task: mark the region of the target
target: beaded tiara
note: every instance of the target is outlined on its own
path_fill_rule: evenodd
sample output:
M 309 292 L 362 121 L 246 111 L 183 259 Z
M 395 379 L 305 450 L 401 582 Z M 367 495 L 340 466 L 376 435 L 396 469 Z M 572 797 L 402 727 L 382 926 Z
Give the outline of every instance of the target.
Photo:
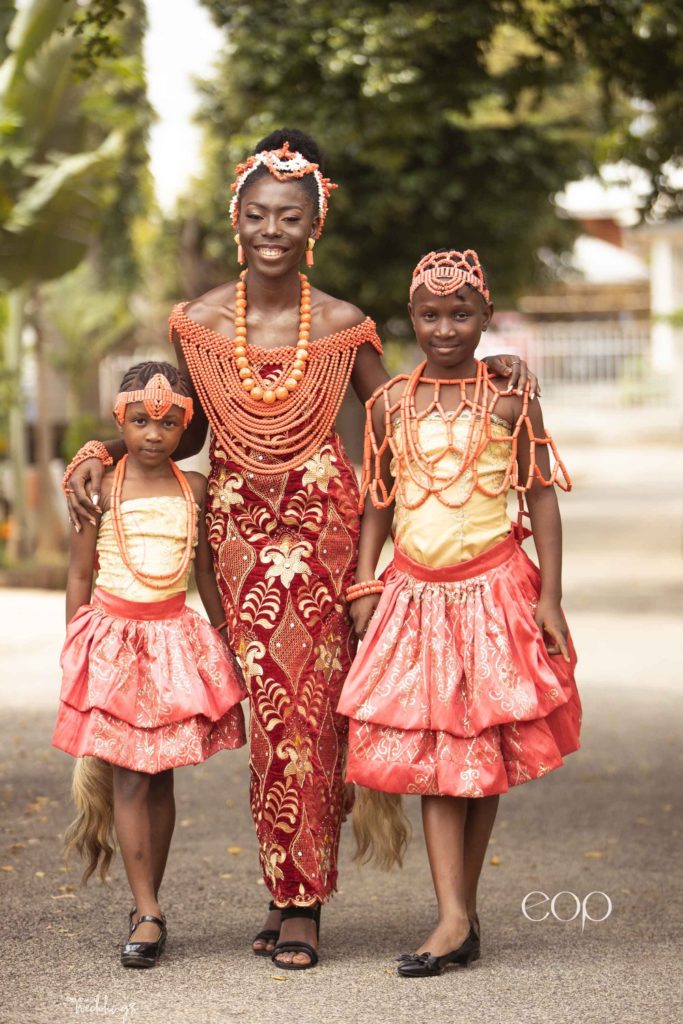
M 251 155 L 246 161 L 235 168 L 236 178 L 231 187 L 232 196 L 229 208 L 233 228 L 237 227 L 239 208 L 239 195 L 247 179 L 258 167 L 263 166 L 279 181 L 299 179 L 309 174 L 313 175 L 317 185 L 319 226 L 315 238 L 320 238 L 327 213 L 330 193 L 338 186 L 322 175 L 318 164 L 309 162 L 300 152 L 291 150 L 287 141 L 280 149 L 268 150 Z
M 138 402 L 143 402 L 145 409 L 153 420 L 161 420 L 173 405 L 179 406 L 184 412 L 184 428 L 186 428 L 193 416 L 193 403 L 192 399 L 174 392 L 167 378 L 161 374 L 155 374 L 143 389 L 119 392 L 116 397 L 114 405 L 114 415 L 119 425 L 124 422 L 126 404 Z
M 415 290 L 423 283 L 432 294 L 439 296 L 449 295 L 458 290 L 462 285 L 467 284 L 479 291 L 488 303 L 490 299 L 490 295 L 478 255 L 474 249 L 461 250 L 432 251 L 421 259 L 413 272 L 410 290 L 411 302 Z

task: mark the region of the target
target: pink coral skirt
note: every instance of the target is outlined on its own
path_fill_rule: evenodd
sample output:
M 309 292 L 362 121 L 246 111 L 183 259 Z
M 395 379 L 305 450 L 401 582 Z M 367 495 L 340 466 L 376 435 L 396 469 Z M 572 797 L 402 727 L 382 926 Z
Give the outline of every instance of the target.
M 238 748 L 246 743 L 244 720 L 240 702 L 247 695 L 220 636 L 201 616 L 186 606 L 184 592 L 155 603 L 131 602 L 97 588 L 90 604 L 81 606 L 69 624 L 61 658 L 62 676 L 59 711 L 51 743 L 75 757 L 90 755 L 132 770 L 153 774 L 175 767 L 201 762 L 219 750 Z
M 478 797 L 502 793 L 512 786 L 540 777 L 563 763 L 563 756 L 579 748 L 581 707 L 574 679 L 576 656 L 570 639 L 571 662 L 548 654 L 533 616 L 540 591 L 540 572 L 511 535 L 473 560 L 434 570 L 413 561 L 398 548 L 384 575 L 385 589 L 343 688 L 338 710 L 350 719 L 347 781 L 385 792 Z

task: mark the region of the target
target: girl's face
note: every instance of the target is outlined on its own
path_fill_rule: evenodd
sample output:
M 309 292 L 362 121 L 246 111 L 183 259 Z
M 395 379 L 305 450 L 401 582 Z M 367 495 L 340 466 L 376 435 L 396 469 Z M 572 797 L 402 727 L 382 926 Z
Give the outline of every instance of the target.
M 474 368 L 474 354 L 483 330 L 489 325 L 493 312 L 492 303 L 487 303 L 479 292 L 466 285 L 448 296 L 434 296 L 423 283 L 416 290 L 408 308 L 418 344 L 426 356 L 430 368 L 438 372 L 454 370 L 460 375 L 469 374 Z
M 161 420 L 153 419 L 146 410 L 142 401 L 126 405 L 124 422 L 118 426 L 126 444 L 129 455 L 146 467 L 155 468 L 169 458 L 177 448 L 184 432 L 184 412 L 180 407 L 173 405 Z
M 300 184 L 295 181 L 280 182 L 269 174 L 246 186 L 241 198 L 239 208 L 238 231 L 248 266 L 269 277 L 277 277 L 299 266 L 306 250 L 308 240 L 316 231 L 319 219 L 314 213 L 312 202 Z

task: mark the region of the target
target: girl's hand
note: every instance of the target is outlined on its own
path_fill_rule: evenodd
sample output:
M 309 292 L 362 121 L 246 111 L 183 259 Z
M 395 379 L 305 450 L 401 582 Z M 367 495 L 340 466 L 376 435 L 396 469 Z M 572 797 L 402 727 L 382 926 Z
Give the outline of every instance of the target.
M 566 662 L 570 662 L 567 625 L 558 602 L 545 600 L 541 598 L 536 609 L 535 618 L 536 623 L 544 635 L 544 642 L 549 655 L 556 655 L 561 654 Z
M 357 636 L 362 639 L 366 632 L 371 618 L 379 602 L 381 594 L 371 594 L 364 597 L 356 599 L 351 603 L 349 613 Z
M 103 463 L 97 458 L 93 457 L 82 462 L 74 470 L 67 484 L 67 501 L 69 521 L 76 531 L 80 532 L 83 523 L 87 522 L 97 526 L 95 516 L 101 514 L 99 499 L 104 471 Z
M 507 393 L 515 391 L 522 395 L 528 382 L 530 386 L 530 398 L 539 397 L 542 391 L 537 376 L 531 372 L 526 362 L 517 355 L 503 354 L 484 358 L 483 359 L 490 371 L 498 376 L 509 378 L 508 383 Z
M 248 692 L 246 681 L 242 667 L 233 649 L 230 644 L 227 623 L 216 629 L 223 643 L 226 654 L 232 665 L 236 678 L 241 684 L 245 692 Z

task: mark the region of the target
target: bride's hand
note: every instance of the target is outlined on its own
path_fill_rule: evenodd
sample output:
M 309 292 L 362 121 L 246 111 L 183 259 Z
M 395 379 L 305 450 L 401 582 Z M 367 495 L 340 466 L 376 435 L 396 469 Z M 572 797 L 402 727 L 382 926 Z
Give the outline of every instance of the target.
M 100 459 L 93 457 L 86 460 L 76 466 L 71 475 L 66 486 L 66 493 L 69 521 L 76 531 L 80 532 L 83 522 L 89 522 L 93 525 L 98 525 L 95 517 L 101 514 L 99 503 L 102 479 L 104 475 L 104 467 Z
M 483 360 L 491 372 L 498 376 L 508 378 L 508 392 L 517 391 L 518 394 L 523 394 L 528 381 L 531 400 L 541 394 L 541 387 L 537 377 L 529 368 L 527 363 L 519 356 L 511 354 L 504 354 L 487 357 Z

